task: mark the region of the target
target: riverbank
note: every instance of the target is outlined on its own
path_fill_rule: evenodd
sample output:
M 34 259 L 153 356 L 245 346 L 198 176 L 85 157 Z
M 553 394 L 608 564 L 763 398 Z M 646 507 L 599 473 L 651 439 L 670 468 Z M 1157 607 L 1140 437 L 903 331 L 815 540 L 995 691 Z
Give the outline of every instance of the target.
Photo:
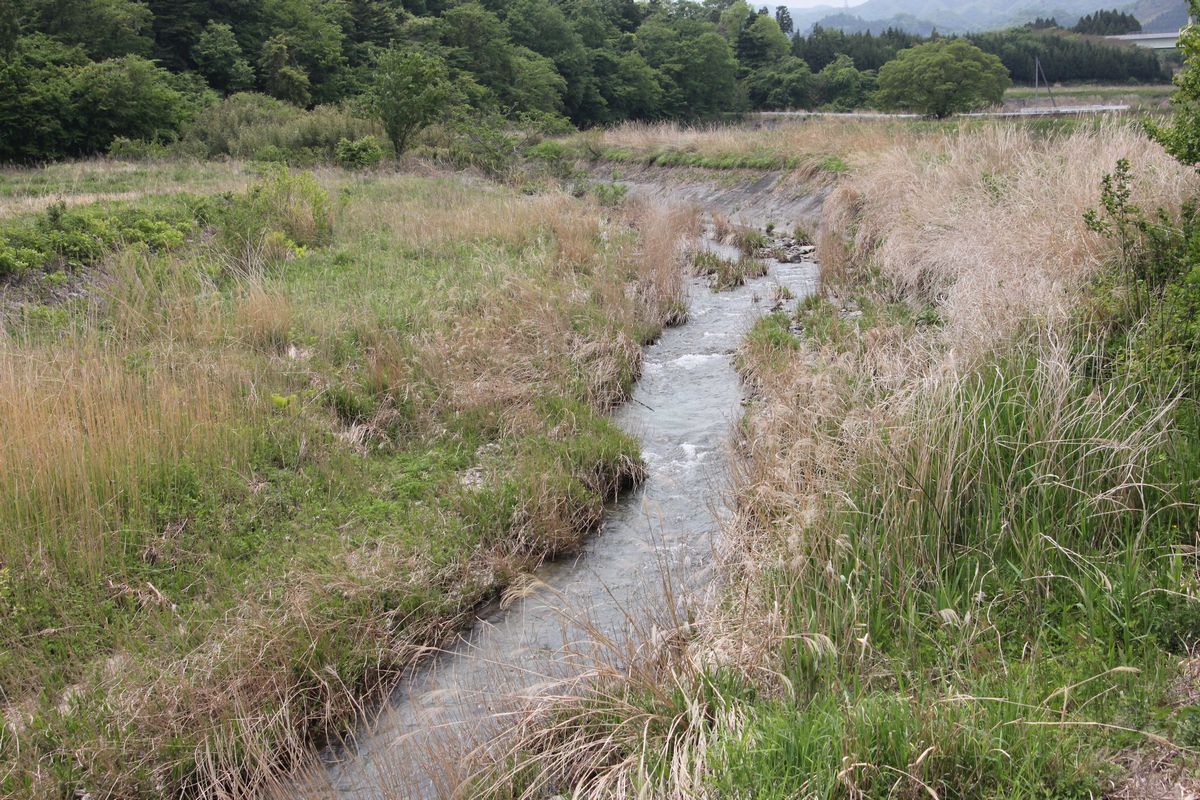
M 578 685 L 528 715 L 495 762 L 501 794 L 534 797 L 547 786 L 574 787 L 579 796 L 754 797 L 887 797 L 898 793 L 942 797 L 1163 797 L 1195 789 L 1196 514 L 1200 443 L 1186 361 L 1155 361 L 1159 324 L 1139 324 L 1126 271 L 1165 261 L 1105 235 L 1085 219 L 1087 209 L 1163 208 L 1169 220 L 1196 191 L 1195 177 L 1129 126 L 1040 134 L 1008 125 L 909 139 L 858 158 L 826 201 L 817 240 L 824 292 L 795 312 L 765 316 L 747 338 L 738 360 L 757 398 L 740 425 L 733 522 L 725 532 L 724 601 L 659 638 L 672 646 L 592 685 Z M 1121 176 L 1102 207 L 1101 185 L 1123 158 L 1133 164 L 1126 202 Z M 1166 295 L 1187 308 L 1186 289 Z M 1170 305 L 1146 313 L 1178 314 Z
M 598 522 L 606 501 L 644 475 L 639 445 L 602 415 L 627 395 L 641 369 L 640 346 L 683 312 L 679 238 L 688 234 L 688 217 L 610 208 L 554 191 L 533 195 L 470 179 L 321 172 L 317 178 L 269 166 L 219 171 L 250 187 L 224 196 L 160 191 L 165 164 L 124 172 L 102 165 L 79 185 L 88 193 L 118 178 L 140 196 L 123 203 L 74 203 L 69 184 L 46 210 L 4 220 L 12 267 L 5 276 L 0 379 L 0 676 L 0 793 L 12 797 L 260 794 L 318 739 L 346 730 L 369 698 L 392 685 L 406 664 L 459 625 L 464 615 L 545 558 L 573 550 Z M 22 170 L 11 200 L 49 191 Z
M 670 211 L 677 203 L 716 205 L 710 221 L 763 258 L 767 227 L 797 248 L 813 240 L 824 272 L 822 296 L 791 307 L 795 292 L 758 288 L 752 258 L 702 266 L 768 313 L 712 371 L 740 369 L 752 402 L 735 418 L 732 490 L 709 485 L 687 505 L 732 498 L 714 583 L 716 601 L 678 616 L 648 614 L 647 649 L 612 642 L 624 661 L 567 682 L 474 756 L 447 755 L 453 773 L 504 797 L 575 786 L 584 795 L 755 796 L 1155 796 L 1146 786 L 1188 785 L 1195 712 L 1197 437 L 1186 340 L 1195 308 L 1175 256 L 1191 234 L 1170 234 L 1156 250 L 1106 235 L 1134 214 L 1116 193 L 1089 226 L 1105 175 L 1130 159 L 1130 202 L 1177 217 L 1196 180 L 1132 128 L 1117 124 L 828 122 L 756 130 L 629 126 L 540 143 L 513 186 L 461 175 L 318 172 L 315 177 L 238 163 L 201 173 L 195 195 L 170 191 L 171 174 L 197 174 L 195 164 L 15 171 L 6 181 L 0 436 L 0 633 L 3 643 L 0 789 L 13 796 L 264 795 L 326 738 L 344 734 L 430 645 L 447 644 L 486 599 L 540 603 L 527 573 L 544 559 L 578 550 L 616 491 L 655 473 L 653 431 L 622 431 L 603 413 L 627 399 L 644 367 L 641 345 L 684 316 L 682 242 L 697 234 L 696 211 Z M 1169 304 L 1140 306 L 1147 280 Z M 380 796 L 404 796 L 412 787 L 381 785 Z M 61 173 L 81 191 L 48 189 Z

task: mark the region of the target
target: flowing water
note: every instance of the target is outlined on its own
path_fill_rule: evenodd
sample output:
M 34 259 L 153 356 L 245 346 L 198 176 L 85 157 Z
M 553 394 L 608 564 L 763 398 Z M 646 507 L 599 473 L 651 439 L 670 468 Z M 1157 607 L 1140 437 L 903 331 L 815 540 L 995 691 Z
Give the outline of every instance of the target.
M 444 774 L 460 754 L 501 730 L 514 693 L 534 692 L 563 669 L 563 652 L 575 652 L 598 632 L 614 639 L 645 634 L 632 620 L 676 601 L 677 591 L 705 586 L 722 512 L 722 492 L 728 480 L 727 453 L 731 427 L 741 413 L 742 387 L 733 364 L 733 353 L 756 318 L 771 309 L 780 284 L 800 299 L 815 290 L 817 271 L 814 263 L 782 264 L 771 261 L 768 275 L 729 292 L 714 293 L 700 280 L 689 281 L 690 311 L 688 323 L 668 330 L 644 351 L 643 372 L 630 401 L 612 413 L 615 423 L 641 440 L 649 478 L 610 507 L 603 525 L 574 558 L 543 565 L 529 591 L 505 607 L 498 603 L 480 610 L 477 622 L 447 649 L 401 685 L 371 731 L 358 737 L 353 751 L 326 755 L 332 795 L 357 800 L 444 796 L 455 781 Z M 705 246 L 734 259 L 737 254 L 706 240 Z

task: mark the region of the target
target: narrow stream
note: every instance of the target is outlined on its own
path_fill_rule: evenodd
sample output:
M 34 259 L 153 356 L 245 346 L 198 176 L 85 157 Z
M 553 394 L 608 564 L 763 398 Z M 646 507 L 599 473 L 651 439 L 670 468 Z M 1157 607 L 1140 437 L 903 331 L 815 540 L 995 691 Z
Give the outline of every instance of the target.
M 798 299 L 815 291 L 817 272 L 815 263 L 782 264 L 770 261 L 768 275 L 729 292 L 713 293 L 701 279 L 689 280 L 690 314 L 688 323 L 668 330 L 644 352 L 643 373 L 631 400 L 613 413 L 614 422 L 642 441 L 649 479 L 610 508 L 602 527 L 574 558 L 544 565 L 535 576 L 541 584 L 503 609 L 498 602 L 480 611 L 477 622 L 450 647 L 400 686 L 372 730 L 359 736 L 353 753 L 326 754 L 327 776 L 333 796 L 357 800 L 445 796 L 453 787 L 444 774 L 460 754 L 505 724 L 494 714 L 508 709 L 513 692 L 534 691 L 561 662 L 565 647 L 576 648 L 598 631 L 615 639 L 634 634 L 627 613 L 660 608 L 671 599 L 664 594 L 664 568 L 674 577 L 675 588 L 696 588 L 706 583 L 728 479 L 727 452 L 731 426 L 741 414 L 742 387 L 731 358 L 755 319 L 772 308 L 779 284 Z M 708 241 L 706 247 L 736 258 L 736 251 Z M 587 630 L 571 620 L 588 619 Z

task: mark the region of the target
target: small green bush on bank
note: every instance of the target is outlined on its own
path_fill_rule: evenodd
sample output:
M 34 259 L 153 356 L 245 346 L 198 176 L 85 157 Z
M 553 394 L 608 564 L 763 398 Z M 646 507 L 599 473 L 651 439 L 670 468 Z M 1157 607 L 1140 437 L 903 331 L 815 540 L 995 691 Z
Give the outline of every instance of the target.
M 335 155 L 338 165 L 348 169 L 363 169 L 377 166 L 384 157 L 384 150 L 380 142 L 372 136 L 367 136 L 353 141 L 344 138 L 339 140 L 335 149 Z

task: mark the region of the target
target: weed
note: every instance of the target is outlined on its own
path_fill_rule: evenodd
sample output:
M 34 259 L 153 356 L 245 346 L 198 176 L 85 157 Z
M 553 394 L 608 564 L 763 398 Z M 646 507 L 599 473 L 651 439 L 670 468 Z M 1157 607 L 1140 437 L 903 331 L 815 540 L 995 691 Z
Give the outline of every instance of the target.
M 364 169 L 378 166 L 384 155 L 384 149 L 379 140 L 372 136 L 367 136 L 354 140 L 343 138 L 338 141 L 335 147 L 335 160 L 338 165 L 350 169 Z
M 523 197 L 499 187 L 449 179 L 380 176 L 353 182 L 335 205 L 318 177 L 273 167 L 245 197 L 149 198 L 132 206 L 62 207 L 5 224 L 21 242 L 53 243 L 75 263 L 106 261 L 107 279 L 80 303 L 30 307 L 0 351 L 0 699 L 21 722 L 0 732 L 0 794 L 44 796 L 78 788 L 122 797 L 262 793 L 319 738 L 347 731 L 367 698 L 387 690 L 422 647 L 433 644 L 471 609 L 542 558 L 576 548 L 614 494 L 643 475 L 637 444 L 604 417 L 601 410 L 627 393 L 641 361 L 638 345 L 683 313 L 682 241 L 697 225 L 694 212 L 641 212 L 623 205 L 609 238 L 597 235 L 609 214 L 557 194 Z M 273 247 L 288 254 L 273 270 L 250 269 Z M 111 231 L 100 247 L 75 232 Z M 247 247 L 259 255 L 228 269 Z
M 693 255 L 692 266 L 695 273 L 710 277 L 710 285 L 714 291 L 726 291 L 745 284 L 748 278 L 760 277 L 766 274 L 766 265 L 761 261 L 743 256 L 735 260 L 724 258 L 714 252 L 702 249 Z
M 618 205 L 626 195 L 628 187 L 622 184 L 614 183 L 597 183 L 592 185 L 592 191 L 597 200 L 601 205 L 610 207 Z

